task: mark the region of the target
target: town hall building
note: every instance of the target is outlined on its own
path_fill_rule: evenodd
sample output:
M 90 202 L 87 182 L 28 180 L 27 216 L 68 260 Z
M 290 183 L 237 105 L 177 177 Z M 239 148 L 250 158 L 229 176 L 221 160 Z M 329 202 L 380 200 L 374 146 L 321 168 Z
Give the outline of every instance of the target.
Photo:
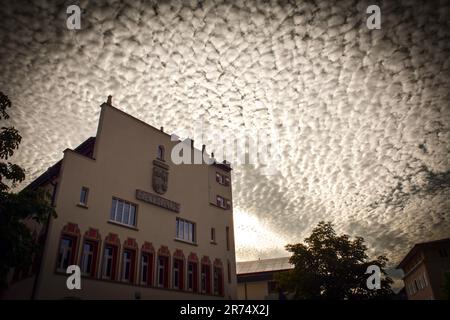
M 171 159 L 171 150 L 179 141 L 172 141 L 170 135 L 139 120 L 114 107 L 109 96 L 108 102 L 101 105 L 100 117 L 96 136 L 88 139 L 74 150 L 66 149 L 62 159 L 26 187 L 32 189 L 43 188 L 49 190 L 58 216 L 39 229 L 37 237 L 43 245 L 43 254 L 29 270 L 16 271 L 11 277 L 9 289 L 2 298 L 67 299 L 237 299 L 237 289 L 231 179 L 231 166 L 225 162 L 217 162 L 197 164 L 174 164 Z M 66 272 L 69 265 L 78 265 L 81 272 L 81 289 L 70 290 L 65 282 L 69 276 Z M 192 152 L 205 154 L 205 146 L 201 151 L 194 148 L 192 142 Z

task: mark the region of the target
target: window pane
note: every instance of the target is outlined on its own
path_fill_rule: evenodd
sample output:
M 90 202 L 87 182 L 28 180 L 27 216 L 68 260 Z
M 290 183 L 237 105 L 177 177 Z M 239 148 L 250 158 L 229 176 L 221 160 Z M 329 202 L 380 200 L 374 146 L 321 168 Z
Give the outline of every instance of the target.
M 124 203 L 124 207 L 123 220 L 122 222 L 125 224 L 129 224 L 129 218 L 130 204 L 128 203 Z
M 115 220 L 115 214 L 116 216 L 115 212 L 116 214 L 117 200 L 115 199 L 113 199 L 112 202 L 111 214 L 110 216 L 111 220 Z
M 85 273 L 90 273 L 91 269 L 92 261 L 93 248 L 92 244 L 88 243 L 85 243 L 83 247 L 83 253 L 82 260 L 83 258 L 82 265 L 82 272 Z
M 136 207 L 135 205 L 130 205 L 130 219 L 129 221 L 130 225 L 135 226 L 136 226 L 136 221 L 135 217 Z
M 189 225 L 189 239 L 187 240 L 194 242 L 193 231 L 193 225 L 191 222 Z
M 184 228 L 184 221 L 182 220 L 180 220 L 179 225 L 179 236 L 182 240 L 184 237 L 184 232 L 183 234 Z
M 87 202 L 87 197 L 88 189 L 84 187 L 81 188 L 80 199 L 80 203 L 82 204 L 86 204 Z
M 104 266 L 103 273 L 105 277 L 111 277 L 112 265 L 112 254 L 113 256 L 112 248 L 110 247 L 105 247 L 104 260 Z
M 176 237 L 179 238 L 179 219 L 176 219 Z
M 189 224 L 191 223 L 185 222 L 184 225 L 184 238 L 185 240 L 189 240 Z
M 122 222 L 123 212 L 123 205 L 124 203 L 122 201 L 118 200 L 118 204 L 116 214 L 116 221 L 121 222 Z

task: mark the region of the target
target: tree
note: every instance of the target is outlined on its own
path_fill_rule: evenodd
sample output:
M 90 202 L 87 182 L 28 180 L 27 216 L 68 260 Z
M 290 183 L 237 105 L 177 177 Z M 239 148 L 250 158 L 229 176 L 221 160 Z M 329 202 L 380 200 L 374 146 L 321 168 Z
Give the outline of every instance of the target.
M 6 162 L 14 153 L 18 148 L 22 138 L 18 131 L 13 127 L 2 127 L 0 133 L 0 289 L 4 289 L 7 285 L 7 276 L 9 271 L 13 268 L 19 268 L 24 269 L 30 267 L 34 255 L 39 254 L 40 246 L 25 222 L 32 219 L 38 223 L 42 224 L 51 216 L 57 217 L 54 209 L 49 200 L 49 194 L 42 190 L 24 190 L 18 193 L 9 192 L 19 183 L 25 180 L 25 170 L 18 165 L 10 162 Z M 10 119 L 7 110 L 13 105 L 7 96 L 0 92 L 0 120 Z
M 363 237 L 356 237 L 353 241 L 347 234 L 337 235 L 331 223 L 321 221 L 313 230 L 311 235 L 304 240 L 305 244 L 287 244 L 286 249 L 293 254 L 289 261 L 294 265 L 294 269 L 279 274 L 276 279 L 280 287 L 294 295 L 294 299 L 354 299 L 387 298 L 394 294 L 389 286 L 393 281 L 386 275 L 385 268 L 388 258 L 381 256 L 374 260 L 368 260 Z M 371 275 L 365 273 L 369 265 L 376 265 L 380 267 L 381 273 L 381 288 L 377 290 L 369 290 L 366 284 L 367 278 Z

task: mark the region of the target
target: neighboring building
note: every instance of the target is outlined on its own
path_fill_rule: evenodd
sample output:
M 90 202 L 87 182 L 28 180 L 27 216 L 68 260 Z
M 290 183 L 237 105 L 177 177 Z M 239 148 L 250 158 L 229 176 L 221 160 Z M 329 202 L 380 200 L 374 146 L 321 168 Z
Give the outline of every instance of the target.
M 30 184 L 28 188 L 45 188 L 53 192 L 53 201 L 58 217 L 50 220 L 46 228 L 37 228 L 35 232 L 36 238 L 45 243 L 42 259 L 29 270 L 16 270 L 12 276 L 10 288 L 2 298 L 22 298 L 51 299 L 70 298 L 93 299 L 205 299 L 236 298 L 235 244 L 234 239 L 231 180 L 231 169 L 228 163 L 198 164 L 174 164 L 171 159 L 172 148 L 180 142 L 171 140 L 171 136 L 113 107 L 109 98 L 107 103 L 102 104 L 97 134 L 95 138 L 89 138 L 74 150 L 66 149 L 62 160 Z M 81 290 L 68 290 L 66 284 L 67 277 L 66 270 L 69 265 L 79 265 L 82 273 Z M 193 149 L 193 143 L 186 148 L 197 155 L 206 152 Z
M 397 268 L 403 270 L 404 274 L 403 280 L 405 285 L 407 296 L 409 300 L 421 300 L 448 299 L 443 289 L 444 281 L 444 274 L 450 271 L 450 238 L 440 240 L 421 243 L 415 245 L 408 253 L 399 264 Z
M 279 299 L 279 292 L 277 283 L 274 279 L 274 274 L 291 269 L 295 266 L 289 263 L 289 257 L 285 257 L 283 258 L 279 258 L 251 261 L 237 262 L 238 299 L 243 300 L 263 300 L 267 299 L 274 300 Z

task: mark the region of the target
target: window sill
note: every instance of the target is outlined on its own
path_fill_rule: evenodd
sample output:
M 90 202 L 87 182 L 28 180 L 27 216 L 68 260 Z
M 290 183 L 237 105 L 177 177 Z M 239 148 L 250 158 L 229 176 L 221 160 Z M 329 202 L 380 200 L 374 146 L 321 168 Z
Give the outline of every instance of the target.
M 191 242 L 176 238 L 174 238 L 174 242 L 175 241 L 183 243 L 194 246 L 198 246 L 197 243 L 195 243 Z
M 210 206 L 211 205 L 220 209 L 227 211 L 231 209 L 231 207 L 224 207 L 220 206 L 215 203 L 210 202 Z
M 217 245 L 217 242 L 215 241 L 210 241 L 210 244 L 215 245 Z
M 88 206 L 84 204 L 80 203 L 76 204 L 76 206 L 84 209 L 88 209 Z
M 138 231 L 140 230 L 136 227 L 120 223 L 112 220 L 108 220 L 107 222 L 111 224 L 126 228 L 136 231 Z

